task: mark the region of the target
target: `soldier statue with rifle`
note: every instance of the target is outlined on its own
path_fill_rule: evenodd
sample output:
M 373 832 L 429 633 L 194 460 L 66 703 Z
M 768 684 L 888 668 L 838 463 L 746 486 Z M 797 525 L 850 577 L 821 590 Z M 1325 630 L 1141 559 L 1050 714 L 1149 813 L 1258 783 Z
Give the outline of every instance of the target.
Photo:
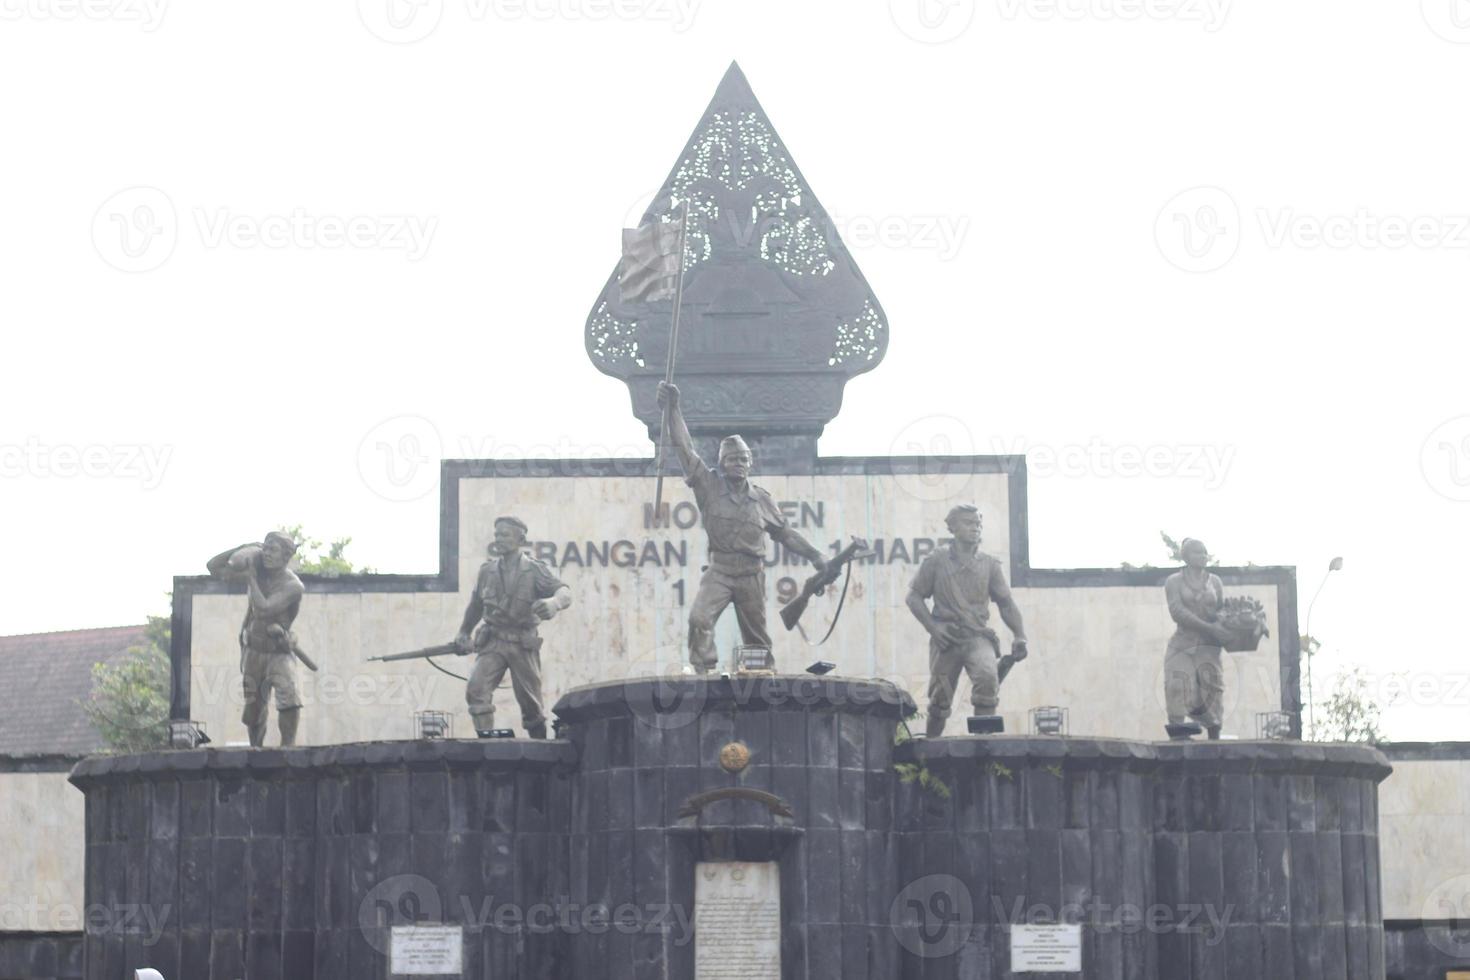
M 929 737 L 942 736 L 962 670 L 970 675 L 972 704 L 977 715 L 994 715 L 999 703 L 999 685 L 1014 664 L 1027 657 L 1027 643 L 1022 619 L 999 560 L 979 550 L 982 520 L 976 506 L 966 504 L 953 507 L 945 519 L 954 541 L 925 558 L 911 585 L 907 600 L 908 608 L 930 634 L 930 664 L 929 705 L 926 732 Z M 1007 657 L 1000 656 L 998 635 L 987 624 L 992 599 L 1013 636 L 1012 651 Z
M 690 662 L 700 674 L 714 670 L 718 662 L 713 633 L 717 618 L 733 603 L 744 644 L 771 649 L 771 639 L 766 626 L 764 569 L 766 535 L 815 565 L 818 575 L 828 570 L 822 553 L 789 524 L 769 493 L 748 480 L 754 456 L 742 438 L 733 434 L 720 442 L 718 469 L 710 467 L 698 456 L 679 404 L 679 389 L 673 383 L 661 382 L 658 391 L 658 403 L 665 410 L 669 435 L 695 498 L 709 542 L 709 565 L 704 571 L 689 614 Z
M 529 526 L 516 516 L 497 517 L 490 558 L 482 565 L 457 638 L 452 642 L 407 652 L 371 657 L 369 661 L 390 662 L 423 659 L 442 672 L 467 681 L 466 699 L 478 736 L 487 738 L 494 729 L 494 694 L 508 670 L 528 737 L 539 739 L 548 737 L 542 694 L 539 625 L 571 605 L 571 592 L 544 563 L 524 553 Z M 468 679 L 434 664 L 434 656 L 476 654 L 476 660 Z
M 220 553 L 209 560 L 207 567 L 211 576 L 233 582 L 246 582 L 250 601 L 239 634 L 244 702 L 242 716 L 252 747 L 262 747 L 267 729 L 269 697 L 274 690 L 282 746 L 295 745 L 301 705 L 293 668 L 293 659 L 300 659 L 313 671 L 316 666 L 300 649 L 291 630 L 305 590 L 300 578 L 287 566 L 297 549 L 294 539 L 283 533 L 271 530 L 260 543 L 247 543 Z
M 512 685 L 528 737 L 542 739 L 548 737 L 542 695 L 539 625 L 571 605 L 571 593 L 546 564 L 523 553 L 529 527 L 518 517 L 504 516 L 496 519 L 492 555 L 482 566 L 455 643 L 460 653 L 475 653 L 476 660 L 467 682 L 466 697 L 477 733 L 485 734 L 494 728 L 494 693 L 508 670 L 511 675 Z

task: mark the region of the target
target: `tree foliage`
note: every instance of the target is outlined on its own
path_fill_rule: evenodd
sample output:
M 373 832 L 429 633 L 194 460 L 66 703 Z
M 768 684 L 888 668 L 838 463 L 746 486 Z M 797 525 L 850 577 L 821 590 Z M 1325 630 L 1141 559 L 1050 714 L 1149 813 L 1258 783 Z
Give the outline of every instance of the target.
M 1331 695 L 1319 704 L 1319 720 L 1312 735 L 1314 741 L 1349 742 L 1362 742 L 1377 745 L 1388 741 L 1381 728 L 1381 715 L 1385 707 L 1391 707 L 1395 699 L 1392 695 L 1385 706 L 1372 696 L 1370 681 L 1361 668 L 1355 667 L 1350 671 L 1337 676 Z
M 350 574 L 371 574 L 375 570 L 366 566 L 356 566 L 344 554 L 353 539 L 349 536 L 334 539 L 326 547 L 326 551 L 322 552 L 323 542 L 309 537 L 301 525 L 297 524 L 283 530 L 297 545 L 298 572 L 333 577 Z
M 167 747 L 171 671 L 169 651 L 171 629 L 169 616 L 148 616 L 144 643 L 132 646 L 116 663 L 95 663 L 92 668 L 92 689 L 82 708 L 110 752 L 142 752 Z

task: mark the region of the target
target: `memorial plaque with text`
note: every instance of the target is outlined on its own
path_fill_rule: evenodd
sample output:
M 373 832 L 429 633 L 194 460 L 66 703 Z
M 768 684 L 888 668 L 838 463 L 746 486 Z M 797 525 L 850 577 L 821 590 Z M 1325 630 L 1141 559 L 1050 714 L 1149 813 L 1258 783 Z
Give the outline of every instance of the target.
M 779 870 L 777 863 L 702 862 L 696 865 L 695 903 L 696 957 L 695 980 L 781 980 Z
M 1052 973 L 1080 972 L 1082 968 L 1082 929 L 1080 925 L 1014 925 L 1011 931 L 1011 972 Z
M 404 976 L 428 976 L 461 975 L 463 971 L 463 929 L 456 926 L 399 926 L 391 928 L 390 974 Z

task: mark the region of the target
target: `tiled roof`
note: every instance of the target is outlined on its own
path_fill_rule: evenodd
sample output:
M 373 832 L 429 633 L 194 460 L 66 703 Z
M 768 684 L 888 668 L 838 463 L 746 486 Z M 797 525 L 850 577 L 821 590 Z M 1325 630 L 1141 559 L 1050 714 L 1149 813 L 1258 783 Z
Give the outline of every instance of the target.
M 139 625 L 0 637 L 0 752 L 0 756 L 85 755 L 99 750 L 103 743 L 81 707 L 91 690 L 93 664 L 120 658 L 130 647 L 146 641 L 146 626 Z

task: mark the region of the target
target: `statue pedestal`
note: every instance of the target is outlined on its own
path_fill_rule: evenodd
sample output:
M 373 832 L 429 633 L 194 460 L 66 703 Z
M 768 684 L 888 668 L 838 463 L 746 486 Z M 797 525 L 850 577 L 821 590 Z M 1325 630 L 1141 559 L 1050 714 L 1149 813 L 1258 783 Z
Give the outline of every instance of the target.
M 760 942 L 777 944 L 782 979 L 1009 976 L 1013 938 L 1060 943 L 1059 957 L 1077 952 L 1086 975 L 1169 980 L 1182 976 L 1383 976 L 1383 936 L 1378 883 L 1377 784 L 1390 770 L 1382 754 L 1365 747 L 1242 742 L 1180 744 L 1012 735 L 894 741 L 908 697 L 888 683 L 806 675 L 744 678 L 682 677 L 594 685 L 569 692 L 557 705 L 563 739 L 406 741 L 291 749 L 208 749 L 86 759 L 71 776 L 87 801 L 87 905 L 140 911 L 129 924 L 88 917 L 85 975 L 102 980 L 150 966 L 167 976 L 386 978 L 394 927 L 449 924 L 460 928 L 463 977 L 696 977 L 696 893 L 767 909 L 779 893 L 779 917 L 759 916 Z M 706 915 L 707 931 L 728 930 L 742 917 Z M 762 886 L 742 898 L 742 873 Z M 1034 935 L 1012 927 L 1063 925 Z M 698 889 L 700 869 L 718 875 Z

